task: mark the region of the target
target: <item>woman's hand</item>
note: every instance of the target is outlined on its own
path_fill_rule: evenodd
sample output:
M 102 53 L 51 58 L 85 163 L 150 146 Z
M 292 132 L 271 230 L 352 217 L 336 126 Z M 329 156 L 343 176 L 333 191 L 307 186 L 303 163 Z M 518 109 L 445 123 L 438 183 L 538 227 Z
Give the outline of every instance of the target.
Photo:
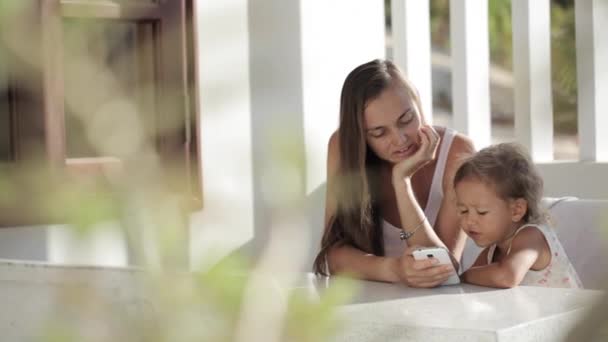
M 399 258 L 394 260 L 393 271 L 400 280 L 401 282 L 410 287 L 423 288 L 429 288 L 438 286 L 449 278 L 454 273 L 452 265 L 438 265 L 439 261 L 435 258 L 431 258 L 423 260 L 414 260 L 412 253 L 419 246 L 411 246 L 405 250 L 403 255 Z
M 418 132 L 420 143 L 419 149 L 410 157 L 400 162 L 393 167 L 393 181 L 400 180 L 410 177 L 423 166 L 435 159 L 440 137 L 438 133 L 429 125 L 423 125 Z

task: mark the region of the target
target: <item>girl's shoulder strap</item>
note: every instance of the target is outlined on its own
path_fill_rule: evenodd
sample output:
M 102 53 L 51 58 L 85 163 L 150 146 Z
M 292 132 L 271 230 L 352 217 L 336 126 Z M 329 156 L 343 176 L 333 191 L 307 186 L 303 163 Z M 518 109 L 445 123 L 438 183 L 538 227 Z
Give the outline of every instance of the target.
M 495 251 L 497 245 L 495 244 L 492 245 L 488 247 L 487 259 L 487 263 L 488 265 L 492 263 Z
M 517 228 L 517 229 L 513 235 L 513 239 L 512 239 L 508 249 L 507 252 L 507 254 L 509 254 L 511 250 L 511 245 L 513 240 L 518 233 L 524 229 L 529 227 L 533 227 L 537 229 L 544 235 L 545 235 L 545 229 L 546 227 L 542 225 L 531 223 L 526 223 Z

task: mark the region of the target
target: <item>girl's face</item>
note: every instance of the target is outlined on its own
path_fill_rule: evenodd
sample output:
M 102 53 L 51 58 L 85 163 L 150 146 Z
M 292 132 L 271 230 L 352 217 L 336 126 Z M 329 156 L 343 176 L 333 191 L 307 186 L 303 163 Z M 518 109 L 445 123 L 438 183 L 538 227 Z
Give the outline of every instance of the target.
M 364 112 L 364 132 L 367 144 L 378 157 L 393 164 L 397 163 L 411 156 L 418 150 L 420 142 L 418 134 L 421 126 L 419 110 L 409 95 L 405 87 L 401 82 L 395 81 L 391 86 L 382 92 L 380 96 L 368 102 Z
M 493 187 L 478 179 L 465 178 L 457 184 L 455 188 L 460 224 L 460 226 L 469 237 L 480 247 L 486 247 L 495 243 L 501 242 L 510 236 L 516 228 L 523 215 L 521 211 L 519 200 L 505 200 L 499 197 Z

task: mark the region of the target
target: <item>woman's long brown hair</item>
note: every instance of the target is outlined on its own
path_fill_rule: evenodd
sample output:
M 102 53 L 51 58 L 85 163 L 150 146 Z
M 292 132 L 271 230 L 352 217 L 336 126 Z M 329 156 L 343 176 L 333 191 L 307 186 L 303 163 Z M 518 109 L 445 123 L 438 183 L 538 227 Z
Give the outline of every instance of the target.
M 367 147 L 364 126 L 364 111 L 367 104 L 375 99 L 395 81 L 401 82 L 420 110 L 420 102 L 417 94 L 412 86 L 403 76 L 397 67 L 390 61 L 376 59 L 357 67 L 347 76 L 342 89 L 340 107 L 340 121 L 338 133 L 339 151 L 339 170 L 332 182 L 327 184 L 327 193 L 337 201 L 337 207 L 334 216 L 330 217 L 321 240 L 321 248 L 314 262 L 313 269 L 316 274 L 328 275 L 329 270 L 326 269 L 326 258 L 331 248 L 341 245 L 349 245 L 366 252 L 378 255 L 384 255 L 380 213 L 378 212 L 379 182 L 378 172 L 382 161 Z

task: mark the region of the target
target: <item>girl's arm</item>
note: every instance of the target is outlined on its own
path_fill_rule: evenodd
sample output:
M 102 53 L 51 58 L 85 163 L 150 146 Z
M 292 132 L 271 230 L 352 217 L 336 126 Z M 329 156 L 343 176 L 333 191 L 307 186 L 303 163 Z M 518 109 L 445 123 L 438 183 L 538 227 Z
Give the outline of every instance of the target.
M 442 201 L 435 225 L 435 230 L 440 239 L 443 241 L 455 260 L 460 260 L 465 247 L 466 239 L 466 234 L 460 229 L 458 212 L 456 204 L 456 198 L 453 183 L 454 176 L 465 157 L 472 155 L 475 151 L 472 141 L 467 137 L 458 133 L 454 138 L 448 154 L 445 169 L 443 181 L 443 191 L 444 195 Z
M 474 284 L 484 286 L 502 288 L 509 288 L 514 287 L 520 284 L 526 274 L 537 261 L 544 249 L 549 249 L 543 234 L 537 229 L 533 227 L 528 227 L 523 229 L 513 238 L 510 253 L 504 257 L 501 261 L 481 266 L 475 266 L 464 272 L 461 277 L 463 281 Z M 478 261 L 483 256 L 479 256 Z
M 477 257 L 475 261 L 470 267 L 469 269 L 480 266 L 487 265 L 487 259 L 489 248 L 484 248 Z M 464 282 L 464 273 L 466 273 L 466 269 L 460 276 L 462 282 Z
M 478 256 L 473 264 L 470 268 L 476 267 L 479 266 L 487 265 L 487 259 L 489 248 L 484 248 L 480 254 Z

